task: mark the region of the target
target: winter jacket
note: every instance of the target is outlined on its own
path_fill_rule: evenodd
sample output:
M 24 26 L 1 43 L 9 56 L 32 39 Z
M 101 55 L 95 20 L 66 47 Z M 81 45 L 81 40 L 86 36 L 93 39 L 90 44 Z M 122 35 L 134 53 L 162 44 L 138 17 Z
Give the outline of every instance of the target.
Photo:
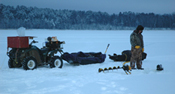
M 144 48 L 144 45 L 143 38 L 142 34 L 139 34 L 137 30 L 135 30 L 131 33 L 130 38 L 130 40 L 131 46 L 135 48 L 135 46 L 140 46 L 142 48 L 140 49 Z

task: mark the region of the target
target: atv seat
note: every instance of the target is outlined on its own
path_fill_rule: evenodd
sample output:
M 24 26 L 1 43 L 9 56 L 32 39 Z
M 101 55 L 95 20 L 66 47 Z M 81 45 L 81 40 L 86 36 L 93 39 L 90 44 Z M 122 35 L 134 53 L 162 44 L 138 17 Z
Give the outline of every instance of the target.
M 43 48 L 39 50 L 41 51 L 43 55 L 46 55 L 49 50 L 49 48 Z
M 60 44 L 64 44 L 64 40 L 63 42 L 57 41 L 49 41 L 51 42 L 46 42 L 46 47 L 50 48 L 51 49 L 63 49 L 62 45 Z

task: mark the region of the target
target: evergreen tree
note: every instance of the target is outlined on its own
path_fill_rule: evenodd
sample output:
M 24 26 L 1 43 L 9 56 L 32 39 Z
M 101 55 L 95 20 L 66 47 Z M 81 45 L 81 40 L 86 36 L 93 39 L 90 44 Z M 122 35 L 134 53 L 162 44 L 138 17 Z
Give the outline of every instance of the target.
M 108 13 L 104 12 L 83 11 L 67 10 L 55 10 L 47 8 L 28 7 L 22 6 L 18 6 L 15 8 L 11 6 L 7 6 L 2 4 L 0 4 L 0 28 L 3 29 L 13 28 L 16 29 L 22 26 L 28 29 L 95 29 L 99 30 L 106 29 L 110 30 L 113 29 L 125 29 L 129 27 L 129 28 L 133 29 L 134 26 L 134 28 L 139 24 L 151 29 L 156 28 L 168 28 L 175 29 L 175 13 L 162 15 L 151 13 L 135 13 L 128 11 L 130 12 L 121 12 L 118 14 L 113 14 L 109 15 Z

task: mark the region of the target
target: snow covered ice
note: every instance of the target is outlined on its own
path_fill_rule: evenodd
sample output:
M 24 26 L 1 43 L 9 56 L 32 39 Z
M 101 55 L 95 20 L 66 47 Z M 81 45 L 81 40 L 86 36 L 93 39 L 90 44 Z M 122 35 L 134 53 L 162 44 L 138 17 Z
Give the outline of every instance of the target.
M 48 66 L 43 66 L 38 68 L 34 70 L 28 70 L 26 71 L 21 68 L 8 69 L 8 56 L 6 55 L 7 49 L 7 36 L 18 36 L 16 30 L 0 30 L 0 80 L 0 94 L 175 94 L 175 73 L 174 71 L 175 67 L 175 63 L 174 59 L 175 57 L 175 30 L 144 30 L 143 33 L 145 47 L 145 51 L 147 54 L 147 58 L 143 62 L 144 70 L 135 70 L 131 71 L 131 75 L 126 75 L 123 70 L 114 70 L 98 73 L 98 68 L 107 68 L 115 66 L 122 66 L 122 62 L 114 62 L 107 57 L 104 63 L 75 66 L 73 66 L 68 63 L 64 61 L 62 69 L 56 68 L 52 68 L 52 69 Z M 40 43 L 34 44 L 41 48 L 45 40 L 49 36 L 57 36 L 58 40 L 67 42 L 62 46 L 64 47 L 63 51 L 71 53 L 80 51 L 87 52 L 105 52 L 107 44 L 110 44 L 106 55 L 115 53 L 120 55 L 123 50 L 130 50 L 131 46 L 130 45 L 129 37 L 132 31 L 133 30 L 120 30 L 112 31 L 100 30 L 102 31 L 94 30 L 43 30 L 26 30 L 25 35 L 28 36 L 38 36 L 34 39 Z M 156 71 L 156 66 L 161 63 L 164 69 L 163 71 Z

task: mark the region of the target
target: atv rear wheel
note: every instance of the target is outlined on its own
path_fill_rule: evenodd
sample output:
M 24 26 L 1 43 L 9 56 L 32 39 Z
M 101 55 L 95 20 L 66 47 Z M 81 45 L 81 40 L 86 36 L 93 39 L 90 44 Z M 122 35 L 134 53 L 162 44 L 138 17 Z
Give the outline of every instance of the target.
M 30 56 L 28 57 L 26 57 L 22 63 L 24 71 L 25 70 L 29 70 L 27 69 L 32 70 L 36 68 L 37 68 L 37 61 L 34 57 Z
M 18 68 L 22 67 L 22 64 L 18 62 L 15 62 L 11 59 L 9 59 L 8 64 L 9 68 Z
M 10 59 L 9 58 L 8 63 L 9 68 L 14 68 L 13 61 L 14 60 Z
M 50 67 L 53 68 L 53 67 L 62 68 L 63 64 L 63 63 L 62 59 L 58 56 L 53 56 L 55 57 L 52 57 L 49 63 L 50 63 Z

